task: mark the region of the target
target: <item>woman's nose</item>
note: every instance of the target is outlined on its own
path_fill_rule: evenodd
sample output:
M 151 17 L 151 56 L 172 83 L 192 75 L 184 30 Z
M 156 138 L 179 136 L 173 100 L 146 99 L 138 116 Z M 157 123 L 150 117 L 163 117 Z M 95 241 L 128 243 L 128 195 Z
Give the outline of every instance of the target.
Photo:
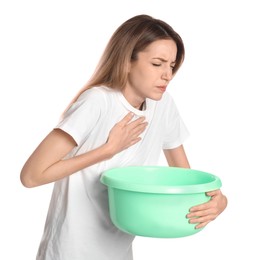
M 167 81 L 170 81 L 172 78 L 173 72 L 172 74 L 172 69 L 170 66 L 167 70 L 166 68 L 164 72 L 163 70 L 162 79 L 163 79 Z

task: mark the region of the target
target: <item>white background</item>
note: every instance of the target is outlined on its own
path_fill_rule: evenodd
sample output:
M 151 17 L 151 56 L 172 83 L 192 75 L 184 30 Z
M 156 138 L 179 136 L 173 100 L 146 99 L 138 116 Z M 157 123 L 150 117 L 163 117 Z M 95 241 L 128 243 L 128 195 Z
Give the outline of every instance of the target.
M 1 209 L 0 218 L 0 235 L 1 241 L 0 259 L 12 260 L 16 259 L 27 260 L 34 260 L 42 233 L 51 194 L 52 184 L 32 189 L 23 188 L 19 180 L 20 170 L 30 154 L 44 137 L 56 125 L 60 115 L 71 99 L 89 78 L 110 36 L 119 25 L 132 16 L 144 13 L 165 20 L 180 34 L 184 41 L 186 49 L 186 60 L 170 86 L 169 92 L 173 94 L 182 116 L 192 134 L 185 145 L 192 168 L 207 171 L 219 176 L 223 183 L 222 191 L 228 196 L 229 204 L 225 212 L 198 234 L 189 237 L 176 239 L 160 239 L 137 237 L 134 243 L 134 260 L 207 259 L 242 259 L 257 260 L 256 243 L 257 222 L 256 199 L 256 161 L 257 133 L 256 114 L 257 110 L 256 93 L 257 82 L 256 77 L 257 42 L 256 31 L 257 18 L 254 0 L 218 0 L 214 1 L 198 0 L 178 0 L 98 1 L 57 1 L 53 0 L 37 1 L 33 0 L 15 1 L 10 0 L 0 2 L 0 108 L 1 118 L 0 153 L 1 167 L 0 200 Z M 159 164 L 166 164 L 162 157 Z

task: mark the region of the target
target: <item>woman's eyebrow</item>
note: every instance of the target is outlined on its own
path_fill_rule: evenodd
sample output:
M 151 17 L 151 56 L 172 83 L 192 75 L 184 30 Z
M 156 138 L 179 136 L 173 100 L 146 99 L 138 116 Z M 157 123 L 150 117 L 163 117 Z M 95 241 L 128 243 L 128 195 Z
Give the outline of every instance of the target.
M 157 59 L 163 62 L 167 62 L 169 61 L 165 59 L 160 57 L 155 57 L 152 59 Z M 175 64 L 176 62 L 177 61 L 172 61 L 171 64 Z

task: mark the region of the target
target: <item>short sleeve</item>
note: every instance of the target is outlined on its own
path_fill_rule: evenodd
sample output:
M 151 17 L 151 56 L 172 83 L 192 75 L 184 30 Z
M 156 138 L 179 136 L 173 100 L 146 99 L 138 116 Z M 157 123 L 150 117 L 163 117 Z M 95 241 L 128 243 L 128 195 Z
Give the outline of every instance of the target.
M 188 138 L 189 134 L 189 132 L 183 120 L 180 115 L 176 105 L 172 97 L 170 96 L 168 101 L 167 110 L 165 121 L 166 121 L 166 126 L 164 134 L 163 149 L 173 149 L 183 144 L 186 139 Z
M 60 129 L 69 134 L 75 141 L 79 145 L 84 142 L 94 128 L 98 121 L 99 121 L 100 117 L 104 110 L 103 105 L 104 107 L 104 98 L 101 92 L 94 89 L 89 89 L 82 93 L 76 102 L 72 104 L 70 108 L 66 111 L 61 120 L 55 128 Z

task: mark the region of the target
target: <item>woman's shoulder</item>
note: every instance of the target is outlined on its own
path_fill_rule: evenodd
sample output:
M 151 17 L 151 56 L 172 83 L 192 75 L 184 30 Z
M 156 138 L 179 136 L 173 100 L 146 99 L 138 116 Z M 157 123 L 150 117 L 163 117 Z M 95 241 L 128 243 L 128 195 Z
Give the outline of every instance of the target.
M 96 87 L 92 87 L 88 89 L 87 89 L 81 93 L 78 99 L 78 101 L 82 101 L 90 99 L 99 100 L 103 100 L 107 98 L 112 94 L 113 90 L 107 87 L 103 86 L 94 86 Z

